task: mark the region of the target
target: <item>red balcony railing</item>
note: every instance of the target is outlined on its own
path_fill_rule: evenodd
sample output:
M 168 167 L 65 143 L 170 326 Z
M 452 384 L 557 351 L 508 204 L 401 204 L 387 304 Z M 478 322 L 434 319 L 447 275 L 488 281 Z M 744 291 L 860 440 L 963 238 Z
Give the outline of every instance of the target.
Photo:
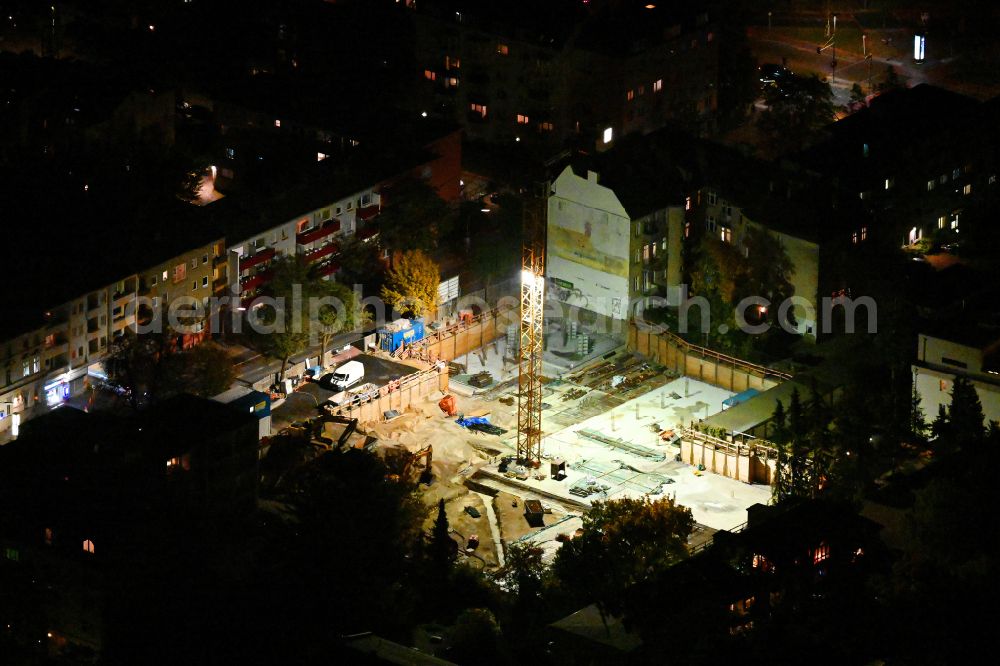
M 339 231 L 341 227 L 340 220 L 331 220 L 324 226 L 313 230 L 300 233 L 296 235 L 296 242 L 300 245 L 306 245 L 322 239 Z
M 307 253 L 304 256 L 305 262 L 312 263 L 322 258 L 327 257 L 338 252 L 340 248 L 336 243 L 332 243 Z
M 241 271 L 254 267 L 272 259 L 276 253 L 274 248 L 267 248 L 249 257 L 241 258 L 239 267 Z
M 241 293 L 251 291 L 268 282 L 273 277 L 273 273 L 270 271 L 265 271 L 249 277 L 241 279 L 240 288 Z

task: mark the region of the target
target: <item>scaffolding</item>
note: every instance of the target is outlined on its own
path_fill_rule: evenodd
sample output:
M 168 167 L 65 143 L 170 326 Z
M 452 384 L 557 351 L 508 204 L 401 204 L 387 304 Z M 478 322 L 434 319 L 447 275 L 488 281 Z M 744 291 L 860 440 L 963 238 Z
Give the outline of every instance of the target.
M 519 326 L 520 330 L 518 356 L 519 365 L 518 382 L 518 435 L 517 458 L 523 464 L 538 468 L 541 460 L 542 362 L 543 354 L 544 262 L 544 231 L 541 207 L 544 203 L 545 198 L 525 203 L 524 242 L 522 258 L 520 311 Z

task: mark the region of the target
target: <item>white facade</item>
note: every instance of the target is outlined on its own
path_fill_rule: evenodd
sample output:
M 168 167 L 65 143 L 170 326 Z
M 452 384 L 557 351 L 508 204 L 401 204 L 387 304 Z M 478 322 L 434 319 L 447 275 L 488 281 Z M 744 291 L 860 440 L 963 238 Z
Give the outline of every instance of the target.
M 630 292 L 629 285 L 631 219 L 612 189 L 599 185 L 596 174 L 589 172 L 587 178 L 579 177 L 568 166 L 553 183 L 548 201 L 546 271 L 549 282 L 549 294 L 565 304 L 582 308 L 610 318 L 623 320 L 628 317 Z
M 955 377 L 962 376 L 969 380 L 975 388 L 983 409 L 985 421 L 1000 421 L 1000 375 L 984 367 L 984 359 L 993 346 L 985 348 L 955 342 L 927 335 L 921 333 L 918 337 L 918 362 L 912 366 L 914 384 L 920 399 L 920 405 L 927 420 L 932 422 L 938 413 L 941 405 L 948 407 L 951 402 L 951 394 Z

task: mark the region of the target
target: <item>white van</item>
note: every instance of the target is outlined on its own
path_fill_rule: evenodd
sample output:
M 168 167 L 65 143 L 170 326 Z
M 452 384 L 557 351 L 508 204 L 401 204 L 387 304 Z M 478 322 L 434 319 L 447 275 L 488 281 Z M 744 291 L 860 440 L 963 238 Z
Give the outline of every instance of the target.
M 364 378 L 364 365 L 359 361 L 349 361 L 335 370 L 333 374 L 332 383 L 333 390 L 340 391 L 345 391 L 359 382 Z

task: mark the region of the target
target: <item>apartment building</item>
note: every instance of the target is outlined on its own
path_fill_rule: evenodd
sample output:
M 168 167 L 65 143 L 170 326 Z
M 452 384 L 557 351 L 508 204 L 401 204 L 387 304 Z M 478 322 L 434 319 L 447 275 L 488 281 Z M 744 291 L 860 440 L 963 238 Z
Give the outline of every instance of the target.
M 920 406 L 926 418 L 931 421 L 936 417 L 941 406 L 950 407 L 954 381 L 958 376 L 967 379 L 974 387 L 983 409 L 986 423 L 1000 420 L 1000 339 L 1000 327 L 986 321 L 970 321 L 965 319 L 918 334 L 917 359 L 912 368 L 914 386 L 920 398 Z
M 858 201 L 874 215 L 879 223 L 866 231 L 868 236 L 896 247 L 917 245 L 923 239 L 939 238 L 947 243 L 959 241 L 968 230 L 965 220 L 973 209 L 985 203 L 995 204 L 997 197 L 997 176 L 1000 169 L 1000 134 L 1000 99 L 982 102 L 925 83 L 910 88 L 891 91 L 873 99 L 869 106 L 829 126 L 827 138 L 795 158 L 798 163 L 821 174 L 842 189 L 846 200 Z M 849 237 L 860 229 L 849 230 Z
M 668 296 L 668 288 L 679 286 L 681 278 L 681 254 L 684 213 L 683 197 L 678 189 L 661 182 L 659 187 L 638 185 L 636 174 L 627 175 L 631 182 L 616 180 L 625 174 L 607 171 L 608 180 L 593 170 L 578 176 L 572 166 L 567 166 L 553 182 L 548 196 L 546 269 L 547 293 L 565 306 L 585 310 L 611 323 L 627 320 L 643 298 L 655 295 Z
M 489 3 L 453 0 L 401 3 L 409 7 L 414 20 L 417 67 L 413 75 L 417 84 L 414 113 L 431 113 L 460 123 L 471 138 L 500 142 L 521 142 L 551 147 L 571 140 L 582 148 L 603 150 L 612 146 L 620 136 L 632 132 L 649 132 L 671 121 L 684 121 L 694 126 L 707 121 L 715 110 L 718 69 L 717 45 L 710 17 L 701 5 L 598 0 L 587 3 L 569 0 L 542 3 L 511 0 Z
M 272 276 L 272 261 L 283 256 L 303 256 L 321 277 L 333 277 L 339 269 L 338 256 L 342 239 L 354 236 L 368 240 L 378 235 L 378 215 L 384 205 L 385 193 L 393 183 L 404 178 L 424 179 L 446 202 L 456 203 L 461 193 L 461 133 L 453 126 L 430 122 L 418 125 L 410 139 L 417 147 L 408 149 L 385 149 L 380 142 L 363 143 L 340 154 L 336 164 L 328 164 L 333 158 L 326 158 L 301 171 L 302 179 L 294 189 L 259 202 L 259 210 L 247 210 L 229 216 L 226 227 L 229 292 L 238 295 L 244 306 L 262 291 Z M 237 166 L 233 173 L 234 184 L 239 182 L 240 173 Z M 275 134 L 285 128 L 269 130 Z
M 210 296 L 224 294 L 228 283 L 224 240 L 219 221 L 210 206 L 201 208 L 177 201 L 164 203 L 156 212 L 144 211 L 140 219 L 124 216 L 107 218 L 93 228 L 94 234 L 53 238 L 46 246 L 29 227 L 9 230 L 10 247 L 26 247 L 30 243 L 43 249 L 36 254 L 14 255 L 11 267 L 15 280 L 3 301 L 8 315 L 0 328 L 0 442 L 12 438 L 22 423 L 84 392 L 89 380 L 105 378 L 102 363 L 113 340 L 139 325 L 148 326 L 158 314 L 183 297 L 194 298 L 188 303 L 206 305 Z M 181 313 L 176 341 L 178 348 L 189 348 L 209 333 L 206 323 L 208 310 Z M 79 209 L 80 217 L 86 219 L 87 209 Z

